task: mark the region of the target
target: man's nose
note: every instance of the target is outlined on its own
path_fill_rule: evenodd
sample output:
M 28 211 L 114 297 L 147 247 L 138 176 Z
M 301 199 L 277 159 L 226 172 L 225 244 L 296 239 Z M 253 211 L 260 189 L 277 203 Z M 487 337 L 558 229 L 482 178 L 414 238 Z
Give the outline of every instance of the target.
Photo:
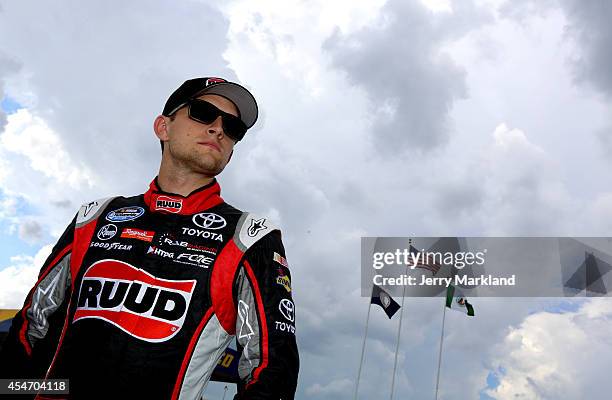
M 219 116 L 210 124 L 209 125 L 207 130 L 209 134 L 213 134 L 222 135 L 224 134 L 223 129 L 221 116 Z

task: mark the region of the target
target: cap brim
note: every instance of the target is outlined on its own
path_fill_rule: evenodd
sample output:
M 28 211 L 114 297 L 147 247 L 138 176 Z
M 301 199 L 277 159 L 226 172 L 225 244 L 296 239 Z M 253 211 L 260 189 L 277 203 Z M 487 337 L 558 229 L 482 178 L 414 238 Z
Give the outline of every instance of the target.
M 258 117 L 258 107 L 255 98 L 247 89 L 242 86 L 232 82 L 220 82 L 218 83 L 212 84 L 196 94 L 194 97 L 198 97 L 204 94 L 214 94 L 222 96 L 233 102 L 236 106 L 240 114 L 240 118 L 245 124 L 250 129 L 255 123 Z

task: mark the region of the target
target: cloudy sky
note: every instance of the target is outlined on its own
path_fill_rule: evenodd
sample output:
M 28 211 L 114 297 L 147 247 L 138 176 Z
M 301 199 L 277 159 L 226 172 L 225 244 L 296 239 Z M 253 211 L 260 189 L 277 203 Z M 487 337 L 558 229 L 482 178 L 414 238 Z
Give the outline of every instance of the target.
M 82 202 L 105 196 L 142 193 L 157 171 L 161 154 L 151 126 L 170 92 L 186 79 L 198 76 L 222 76 L 246 84 L 257 97 L 261 111 L 259 123 L 238 146 L 232 161 L 220 177 L 224 198 L 236 207 L 268 215 L 280 225 L 292 270 L 301 366 L 298 399 L 352 399 L 368 300 L 359 296 L 359 248 L 361 236 L 612 236 L 612 191 L 608 172 L 612 165 L 612 3 L 606 0 L 391 0 L 133 1 L 127 2 L 79 1 L 0 1 L 0 308 L 19 308 L 47 253 Z M 447 312 L 439 399 L 567 399 L 600 398 L 612 390 L 609 372 L 612 365 L 612 301 L 601 299 L 474 299 L 476 318 Z M 442 314 L 441 299 L 406 299 L 396 382 L 396 398 L 433 399 Z M 374 399 L 389 397 L 398 315 L 389 322 L 380 309 L 373 307 L 359 398 Z M 211 384 L 206 396 L 221 399 L 223 385 Z

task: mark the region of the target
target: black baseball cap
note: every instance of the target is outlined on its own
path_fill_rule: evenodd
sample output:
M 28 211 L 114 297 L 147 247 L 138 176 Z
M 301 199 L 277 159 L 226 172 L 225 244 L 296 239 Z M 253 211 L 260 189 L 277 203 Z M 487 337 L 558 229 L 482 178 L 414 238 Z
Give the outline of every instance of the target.
M 238 110 L 240 119 L 243 121 L 247 128 L 251 128 L 256 122 L 258 115 L 258 107 L 255 98 L 247 89 L 240 85 L 217 77 L 204 77 L 200 78 L 196 78 L 185 81 L 182 85 L 171 94 L 166 103 L 163 110 L 162 115 L 166 116 L 170 116 L 183 106 L 190 100 L 198 97 L 204 94 L 212 94 L 219 95 L 228 99 L 235 105 Z

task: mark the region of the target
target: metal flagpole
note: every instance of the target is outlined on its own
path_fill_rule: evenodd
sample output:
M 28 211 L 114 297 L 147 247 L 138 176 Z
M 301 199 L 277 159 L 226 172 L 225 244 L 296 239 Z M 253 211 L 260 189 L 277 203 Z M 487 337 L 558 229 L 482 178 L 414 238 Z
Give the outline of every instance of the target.
M 360 362 L 357 376 L 355 389 L 354 394 L 354 400 L 357 400 L 358 389 L 363 361 L 364 357 L 364 353 L 368 328 L 369 320 L 371 305 L 371 296 L 368 302 L 368 308 L 366 320 L 365 329 L 362 347 Z
M 390 400 L 393 400 L 394 390 L 395 377 L 397 364 L 398 351 L 399 347 L 401 332 L 402 320 L 403 318 L 404 304 L 406 285 L 404 285 L 403 288 L 401 307 L 400 314 L 400 318 L 397 337 L 395 355 L 394 365 L 392 377 L 391 389 Z M 408 264 L 406 264 L 406 276 L 408 273 Z M 412 239 L 409 239 L 409 244 L 411 244 Z
M 436 384 L 435 395 L 435 400 L 439 399 L 438 398 L 439 380 L 440 378 L 441 362 L 443 343 L 444 333 L 445 318 L 446 306 L 446 302 L 445 300 L 443 311 L 442 327 L 439 352 L 438 367 Z

